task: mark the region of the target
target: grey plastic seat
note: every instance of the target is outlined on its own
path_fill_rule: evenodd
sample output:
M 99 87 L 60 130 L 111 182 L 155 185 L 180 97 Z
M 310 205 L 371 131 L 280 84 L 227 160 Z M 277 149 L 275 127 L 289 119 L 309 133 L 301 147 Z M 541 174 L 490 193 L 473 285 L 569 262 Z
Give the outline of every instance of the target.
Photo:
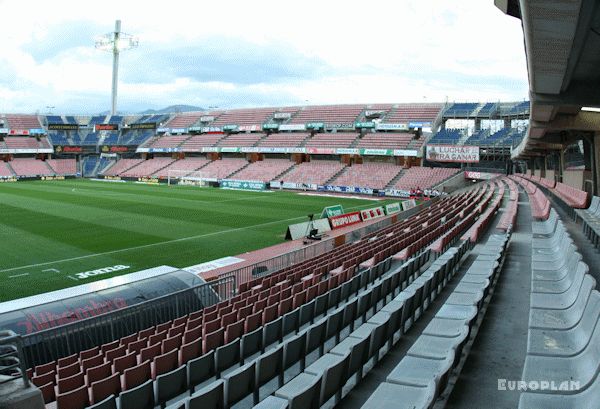
M 117 409 L 116 399 L 114 395 L 110 395 L 110 396 L 99 402 L 95 404 L 88 407 L 86 408 L 89 409 Z
M 589 270 L 588 265 L 582 262 L 578 262 L 575 268 L 565 275 L 562 279 L 554 281 L 544 280 L 532 280 L 532 292 L 537 293 L 549 293 L 560 294 L 565 292 L 575 283 L 582 280 L 584 275 L 588 273 Z
M 564 330 L 540 329 L 530 329 L 528 339 L 528 349 L 527 353 L 530 355 L 567 356 L 572 356 L 581 352 L 589 343 L 594 331 L 598 331 L 600 326 L 600 293 L 594 291 L 591 296 L 592 300 L 579 322 L 572 328 Z
M 155 384 L 156 392 L 156 401 L 163 409 L 166 403 L 166 402 L 186 392 L 188 387 L 186 373 L 186 366 L 184 365 L 174 370 L 161 375 L 157 376 Z
M 215 365 L 217 377 L 221 377 L 222 374 L 238 367 L 241 361 L 240 348 L 240 340 L 239 338 L 225 345 L 218 347 L 215 351 Z
M 305 361 L 306 353 L 306 346 L 307 332 L 303 330 L 301 333 L 289 339 L 283 344 L 284 348 L 284 371 L 290 368 L 297 363 L 300 363 L 300 371 L 304 370 Z
M 257 404 L 253 406 L 253 409 L 288 409 L 288 400 L 284 399 L 271 395 L 263 400 Z
M 453 305 L 469 305 L 478 306 L 482 302 L 483 296 L 483 291 L 471 292 L 461 292 L 453 291 L 449 296 L 445 302 L 446 304 Z
M 300 307 L 299 307 L 289 312 L 283 316 L 282 329 L 282 333 L 285 338 L 286 335 L 298 333 L 299 327 Z
M 579 293 L 575 303 L 568 308 L 564 309 L 531 309 L 529 319 L 529 328 L 551 329 L 564 330 L 575 327 L 581 319 L 586 310 L 595 302 L 597 302 L 592 294 L 596 293 L 591 285 L 585 285 Z
M 223 409 L 224 405 L 224 380 L 218 380 L 199 390 L 190 396 L 186 403 L 186 409 Z
M 314 299 L 300 306 L 299 317 L 299 328 L 303 328 L 304 325 L 312 323 L 314 318 L 314 314 L 316 302 Z M 344 284 L 349 284 L 348 282 Z
M 242 335 L 240 347 L 241 351 L 240 350 L 242 365 L 245 361 L 245 360 L 261 352 L 263 348 L 263 337 L 267 338 L 266 334 L 270 324 L 274 323 L 276 320 L 272 322 L 267 324 L 264 327 L 260 327 L 246 334 Z M 281 337 L 279 330 L 274 342 L 279 342 Z M 277 319 L 280 326 L 281 324 L 281 318 Z M 270 327 L 271 329 L 278 324 L 275 324 Z
M 279 345 L 279 347 L 262 355 L 256 360 L 256 384 L 254 392 L 254 404 L 258 403 L 260 399 L 260 388 L 277 377 L 278 387 L 282 387 L 284 380 L 283 357 L 283 345 Z
M 225 407 L 226 409 L 239 402 L 249 396 L 253 394 L 255 385 L 255 363 L 253 362 L 241 367 L 223 377 L 225 384 Z
M 188 361 L 187 366 L 187 381 L 191 392 L 194 392 L 195 387 L 216 376 L 214 351 L 210 351 L 202 356 Z
M 565 394 L 558 395 L 550 392 L 546 394 L 544 391 L 530 392 L 525 392 L 521 394 L 519 402 L 519 409 L 563 409 L 567 408 L 588 409 L 598 409 L 598 396 L 600 396 L 600 377 L 597 377 L 593 384 L 587 388 L 580 391 L 571 391 Z
M 382 382 L 363 405 L 360 409 L 404 409 L 429 408 L 432 404 L 435 398 L 435 388 L 433 384 L 426 387 L 419 387 Z
M 470 323 L 474 320 L 477 315 L 477 308 L 473 306 L 450 305 L 444 304 L 440 308 L 436 314 L 436 318 L 454 319 L 468 322 L 469 327 L 471 325 Z
M 386 378 L 386 382 L 403 385 L 422 387 L 430 387 L 433 383 L 435 391 L 437 397 L 446 386 L 453 364 L 453 357 L 449 356 L 444 359 L 430 359 L 419 357 L 405 356 L 391 372 Z
M 275 397 L 288 401 L 288 408 L 309 409 L 318 409 L 320 406 L 320 391 L 322 383 L 322 375 L 316 376 L 304 373 L 303 372 L 274 393 Z
M 306 348 L 306 355 L 309 355 L 312 351 L 318 350 L 319 356 L 322 356 L 324 352 L 325 335 L 326 331 L 327 319 L 323 318 L 318 322 L 309 327 L 307 331 Z
M 262 348 L 265 350 L 277 343 L 281 342 L 283 335 L 283 317 L 278 317 L 278 318 L 266 324 L 262 327 L 261 336 L 262 339 L 259 341 L 253 337 L 248 340 L 249 346 L 246 348 L 245 342 L 243 338 L 243 342 L 244 356 L 246 356 L 246 349 L 248 349 L 251 351 L 255 351 L 258 349 L 250 342 L 256 342 L 256 345 L 261 345 L 262 342 Z M 259 327 L 255 332 L 261 330 Z
M 151 379 L 136 387 L 125 391 L 123 391 L 119 396 L 119 408 L 136 409 L 153 409 L 155 405 L 155 399 L 153 387 L 153 382 Z
M 458 337 L 443 337 L 427 335 L 421 335 L 415 342 L 408 351 L 407 355 L 432 359 L 445 359 L 450 356 L 457 361 L 460 356 L 460 352 L 462 347 L 466 341 L 469 333 L 469 327 L 464 326 Z
M 576 278 L 565 292 L 559 294 L 539 293 L 531 293 L 530 298 L 530 304 L 532 309 L 566 309 L 573 305 L 581 292 L 585 292 L 587 287 L 595 288 L 595 279 L 589 275 L 576 277 Z
M 460 337 L 463 332 L 464 326 L 468 324 L 467 320 L 450 319 L 440 318 L 439 319 L 436 315 L 429 323 L 422 333 L 424 335 L 429 335 L 441 337 L 448 337 L 453 338 Z
M 600 328 L 597 326 L 589 342 L 581 352 L 573 356 L 551 356 L 529 355 L 526 356 L 523 372 L 523 381 L 539 380 L 554 381 L 557 385 L 566 380 L 573 380 L 579 382 L 579 386 L 585 390 L 597 376 L 600 371 Z M 551 391 L 555 393 L 559 393 L 562 391 Z
M 558 281 L 563 279 L 572 271 L 576 268 L 578 262 L 582 260 L 582 257 L 580 253 L 571 249 L 575 246 L 571 245 L 570 248 L 559 262 L 553 263 L 546 261 L 532 262 L 532 279 L 538 281 Z

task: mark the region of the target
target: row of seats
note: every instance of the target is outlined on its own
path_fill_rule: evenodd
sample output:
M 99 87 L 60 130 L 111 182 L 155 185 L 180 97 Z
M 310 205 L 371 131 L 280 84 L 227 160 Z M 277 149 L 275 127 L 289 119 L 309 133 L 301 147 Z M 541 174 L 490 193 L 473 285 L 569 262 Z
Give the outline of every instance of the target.
M 394 188 L 407 190 L 419 188 L 424 189 L 433 187 L 459 172 L 459 169 L 451 168 L 439 168 L 417 167 L 412 167 L 404 171 L 404 172 L 394 185 Z
M 515 224 L 517 215 L 518 205 L 518 190 L 517 186 L 513 180 L 506 178 L 501 179 L 509 186 L 509 200 L 504 212 L 501 218 L 496 227 L 497 229 L 505 231 L 510 231 Z
M 588 209 L 575 209 L 576 214 L 582 221 L 583 232 L 593 245 L 597 247 L 600 245 L 600 197 L 596 196 L 592 196 L 591 203 Z
M 531 208 L 531 213 L 533 218 L 541 220 L 546 220 L 549 216 L 551 207 L 550 202 L 543 192 L 532 182 L 520 176 L 512 175 L 508 178 L 510 178 L 518 183 L 525 188 L 526 192 L 527 192 Z
M 464 347 L 468 341 L 474 337 L 474 326 L 478 319 L 484 312 L 484 301 L 497 281 L 509 238 L 508 234 L 491 236 L 458 284 L 431 321 L 415 341 L 402 359 L 377 388 L 362 407 L 366 409 L 399 409 L 404 408 L 419 409 L 431 408 L 448 384 L 450 376 L 461 360 Z M 438 267 L 440 262 L 436 261 L 432 268 Z M 463 246 L 470 242 L 463 240 Z
M 402 171 L 401 167 L 391 163 L 364 163 L 362 164 L 354 164 L 348 167 L 335 179 L 330 183 L 333 185 L 361 187 L 367 187 L 379 189 L 383 189 Z
M 101 347 L 102 357 L 97 357 L 98 363 L 97 361 L 98 366 L 102 365 L 107 366 L 106 364 L 109 363 L 109 359 L 112 360 L 112 366 L 113 373 L 111 376 L 116 377 L 121 377 L 121 386 L 125 385 L 132 386 L 139 386 L 139 382 L 145 381 L 147 377 L 145 377 L 142 375 L 138 378 L 138 382 L 134 382 L 132 381 L 128 383 L 126 380 L 128 378 L 127 374 L 132 373 L 137 373 L 135 374 L 144 373 L 149 368 L 153 378 L 161 374 L 163 369 L 159 371 L 151 369 L 153 365 L 150 365 L 149 358 L 155 360 L 160 357 L 162 363 L 162 360 L 167 360 L 171 363 L 165 367 L 161 366 L 161 368 L 169 368 L 175 365 L 177 355 L 172 352 L 174 349 L 165 347 L 165 341 L 164 337 L 172 338 L 182 334 L 180 333 L 188 329 L 190 322 L 187 322 L 188 327 L 183 328 L 186 323 L 178 323 L 177 327 L 181 328 L 180 332 L 176 334 L 172 334 L 170 331 L 176 327 L 170 328 L 168 334 L 163 333 L 167 331 L 160 331 L 164 334 L 160 341 L 162 343 L 157 345 L 149 345 L 157 341 L 156 337 L 159 333 L 149 334 L 143 334 L 146 335 L 150 335 L 150 337 L 154 337 L 154 341 L 147 341 L 144 345 L 140 345 L 139 341 L 140 341 L 139 337 L 143 335 L 140 333 L 135 340 L 126 336 L 128 343 L 124 345 L 124 339 L 122 339 L 118 342 L 114 343 L 114 345 L 110 345 L 111 349 L 107 349 L 110 347 L 106 344 L 103 352 Z M 209 322 L 205 321 L 203 327 L 204 331 L 202 331 L 206 336 L 203 340 L 203 346 L 202 351 L 207 352 L 216 348 L 217 348 L 225 342 L 223 327 L 226 326 L 228 332 L 231 324 L 235 324 L 233 322 L 229 325 L 223 321 L 224 316 L 225 316 L 225 311 L 220 311 L 224 313 L 222 315 L 214 327 L 212 324 L 210 329 L 207 329 Z M 268 283 L 263 280 L 260 284 L 254 283 L 250 287 L 240 288 L 240 296 L 247 294 L 252 294 L 256 295 L 255 292 L 262 292 L 266 291 L 268 293 L 266 295 L 270 297 L 273 288 L 278 289 L 282 289 L 284 292 L 288 287 L 280 286 L 281 279 L 286 276 L 280 277 L 279 276 L 273 281 L 273 277 L 269 277 L 269 281 Z M 138 348 L 139 353 L 135 355 L 138 365 L 135 367 L 120 368 L 124 369 L 122 376 L 115 366 L 117 362 L 113 362 L 120 358 L 124 359 L 125 356 L 131 355 L 130 345 L 135 342 L 136 348 Z M 65 372 L 63 369 L 64 378 L 69 378 L 74 375 L 71 375 L 71 371 L 74 371 L 82 366 L 85 359 L 86 361 L 86 367 L 82 369 L 86 372 L 92 367 L 88 360 L 88 356 L 84 357 L 80 355 L 81 356 L 75 357 L 71 357 L 71 359 L 75 359 L 76 362 L 61 362 L 68 367 L 74 366 L 74 368 L 69 368 L 69 370 Z M 307 281 L 297 280 L 302 281 L 301 286 L 296 293 L 301 292 L 306 296 L 301 299 L 296 300 L 296 298 L 293 299 L 293 307 L 297 308 L 307 300 L 313 298 L 310 296 L 306 297 L 308 296 L 305 286 L 313 285 L 313 289 L 316 283 L 313 279 L 315 278 L 311 270 L 305 270 L 304 274 L 309 273 L 310 276 L 312 274 L 311 281 Z M 184 350 L 184 347 L 181 343 L 181 338 L 179 341 L 175 343 L 170 344 L 171 346 L 175 345 L 175 348 L 179 348 L 181 346 L 179 353 L 179 364 L 182 364 L 186 361 L 184 360 L 194 356 L 185 355 L 187 356 L 182 358 L 182 354 Z M 47 368 L 36 367 L 35 375 L 34 379 L 36 384 L 41 383 L 40 379 L 36 379 L 48 373 Z M 255 317 L 257 313 L 261 315 L 261 317 L 267 312 L 268 308 L 265 308 L 269 305 L 262 305 L 260 308 L 260 311 L 254 311 Z M 335 275 L 332 277 L 341 277 L 343 273 L 347 277 L 348 271 L 353 271 L 346 268 L 340 271 L 339 270 L 340 275 Z M 361 260 L 355 255 L 349 260 L 355 264 L 357 264 Z M 458 196 L 454 198 L 456 202 L 455 205 L 459 205 L 460 199 L 470 196 Z M 54 382 L 49 382 L 51 385 L 48 386 L 44 385 L 40 385 L 47 387 L 44 389 L 53 390 Z M 260 320 L 255 320 L 258 326 L 267 323 Z M 204 313 L 215 313 L 211 308 L 204 310 Z M 451 200 L 447 200 L 445 201 L 440 201 L 439 204 L 440 207 L 447 202 L 451 202 Z M 254 330 L 256 326 L 250 328 L 246 325 L 246 332 Z M 53 381 L 57 380 L 57 378 L 53 372 L 50 376 Z M 318 291 L 320 286 L 315 287 L 315 294 L 323 295 L 322 292 L 317 293 L 316 291 Z M 118 349 L 120 352 L 114 352 L 110 353 L 110 359 L 105 356 L 110 352 Z M 325 290 L 332 288 L 329 284 L 324 287 Z M 212 315 L 210 323 L 215 323 L 214 317 Z M 277 306 L 281 311 L 281 306 L 286 303 L 281 303 Z M 345 262 L 346 258 L 341 258 L 339 262 Z M 235 339 L 235 336 L 230 336 L 227 340 Z M 415 235 L 418 236 L 422 236 L 421 233 L 416 232 Z M 84 385 L 77 388 L 80 389 L 90 385 Z M 232 306 L 230 303 L 230 311 L 226 312 L 228 315 L 231 311 Z M 336 266 L 336 263 L 330 266 L 326 266 L 327 268 Z M 240 319 L 239 314 L 236 314 L 235 318 Z M 302 274 L 296 277 L 298 279 L 302 278 Z M 339 280 L 333 282 L 336 284 L 340 284 Z M 279 300 L 274 300 L 274 303 L 270 305 L 276 304 Z M 357 248 L 358 252 L 362 252 L 361 248 Z M 422 223 L 423 220 L 417 220 L 418 223 Z M 481 196 L 475 196 L 471 194 L 471 198 Z M 420 245 L 426 244 L 426 242 L 421 242 Z M 142 352 L 142 348 L 145 352 L 145 356 Z M 439 211 L 444 212 L 442 207 Z M 241 305 L 237 307 L 244 309 Z M 148 352 L 148 349 L 152 349 L 152 351 Z M 82 379 L 80 374 L 78 379 Z M 163 355 L 167 355 L 168 357 L 163 357 Z M 74 391 L 69 391 L 66 393 L 70 393 Z M 247 316 L 246 320 L 251 317 Z M 248 311 L 249 315 L 252 311 Z M 198 322 L 198 318 L 194 321 Z M 209 343 L 209 335 L 211 340 Z M 162 355 L 158 355 L 158 354 L 162 352 Z M 77 383 L 70 385 L 78 385 Z M 236 333 L 237 336 L 241 333 Z M 413 241 L 416 239 L 410 239 Z M 198 351 L 196 348 L 196 354 Z M 263 309 L 265 310 L 263 314 Z M 156 364 L 153 366 L 156 367 Z M 466 201 L 467 203 L 470 201 Z M 345 265 L 342 267 L 346 267 Z M 287 279 L 284 281 L 288 281 Z M 246 324 L 248 324 L 247 320 Z M 59 395 L 62 396 L 63 394 Z
M 504 193 L 504 187 L 502 183 L 497 180 L 493 182 L 499 187 L 499 191 L 492 203 L 483 211 L 481 207 L 479 211 L 483 213 L 473 225 L 466 231 L 462 237 L 463 240 L 469 240 L 473 243 L 477 242 L 480 236 L 491 221 L 493 216 L 500 206 Z M 488 203 L 491 199 L 491 194 L 486 198 Z
M 547 221 L 534 221 L 532 227 L 534 235 L 532 242 L 532 278 L 527 353 L 521 379 L 529 384 L 538 383 L 540 388 L 531 388 L 520 396 L 519 409 L 593 408 L 597 407 L 600 385 L 600 294 L 595 288 L 596 283 L 582 257 L 557 213 L 553 208 Z
M 580 189 L 575 188 L 560 182 L 532 175 L 520 174 L 519 176 L 540 184 L 549 190 L 569 206 L 576 209 L 584 209 L 588 207 L 589 203 L 589 193 Z

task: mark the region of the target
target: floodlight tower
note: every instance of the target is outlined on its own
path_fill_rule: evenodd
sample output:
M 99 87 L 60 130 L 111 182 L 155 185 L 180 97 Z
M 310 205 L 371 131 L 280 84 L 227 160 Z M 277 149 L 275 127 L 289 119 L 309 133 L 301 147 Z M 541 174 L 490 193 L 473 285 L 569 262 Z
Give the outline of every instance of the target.
M 96 48 L 104 51 L 111 52 L 113 56 L 112 86 L 111 115 L 115 115 L 117 111 L 117 97 L 119 55 L 121 51 L 137 48 L 139 44 L 138 38 L 128 34 L 121 32 L 121 20 L 116 20 L 114 32 L 106 34 L 98 38 L 95 43 Z

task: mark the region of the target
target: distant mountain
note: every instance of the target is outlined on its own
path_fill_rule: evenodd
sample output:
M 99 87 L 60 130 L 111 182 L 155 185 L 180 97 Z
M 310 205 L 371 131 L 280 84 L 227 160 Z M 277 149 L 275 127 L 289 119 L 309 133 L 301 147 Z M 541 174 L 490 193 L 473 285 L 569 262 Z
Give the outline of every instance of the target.
M 143 115 L 154 114 L 176 113 L 180 112 L 203 111 L 207 109 L 195 106 L 187 105 L 173 105 L 159 110 L 149 109 L 138 113 Z

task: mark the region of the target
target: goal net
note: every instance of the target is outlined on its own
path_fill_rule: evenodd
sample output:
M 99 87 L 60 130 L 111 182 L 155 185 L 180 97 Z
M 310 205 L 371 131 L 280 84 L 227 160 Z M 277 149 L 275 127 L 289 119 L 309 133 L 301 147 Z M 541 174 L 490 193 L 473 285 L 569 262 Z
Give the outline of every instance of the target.
M 200 186 L 209 186 L 209 176 L 204 172 L 200 171 L 180 170 L 176 170 L 172 169 L 167 171 L 167 181 L 168 185 L 177 185 Z

